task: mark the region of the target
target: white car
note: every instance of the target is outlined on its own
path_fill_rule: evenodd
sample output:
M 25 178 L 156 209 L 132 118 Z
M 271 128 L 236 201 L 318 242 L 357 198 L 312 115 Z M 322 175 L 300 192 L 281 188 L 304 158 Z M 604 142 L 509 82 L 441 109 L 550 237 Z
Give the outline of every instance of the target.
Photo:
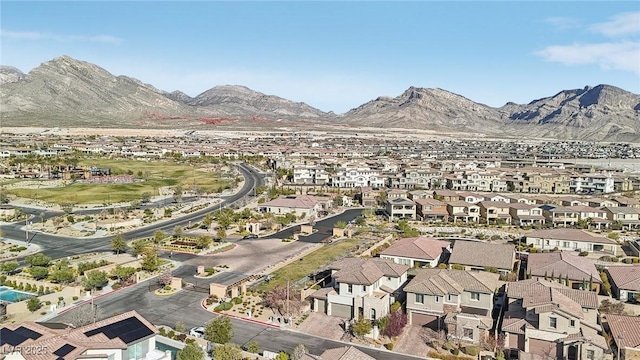
M 205 332 L 205 328 L 203 327 L 195 327 L 190 330 L 189 335 L 197 338 L 201 338 L 204 336 Z

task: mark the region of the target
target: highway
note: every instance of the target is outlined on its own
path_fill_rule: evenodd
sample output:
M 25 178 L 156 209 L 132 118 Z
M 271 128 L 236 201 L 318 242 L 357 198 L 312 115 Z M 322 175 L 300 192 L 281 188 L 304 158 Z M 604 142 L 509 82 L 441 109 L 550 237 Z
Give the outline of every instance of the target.
M 254 188 L 263 184 L 264 180 L 262 176 L 246 164 L 238 164 L 237 168 L 245 179 L 242 188 L 234 194 L 222 199 L 221 203 L 194 212 L 183 216 L 158 222 L 126 232 L 124 236 L 128 240 L 152 236 L 154 232 L 161 230 L 170 234 L 176 226 L 185 226 L 192 222 L 201 221 L 205 214 L 236 203 L 242 202 L 244 198 L 252 192 Z M 54 259 L 85 253 L 105 251 L 111 251 L 110 243 L 112 236 L 94 238 L 90 237 L 80 238 L 55 235 L 37 232 L 30 232 L 28 237 L 32 238 L 32 243 L 41 247 L 41 252 Z M 0 226 L 3 236 L 8 239 L 25 240 L 27 236 L 22 222 Z M 28 209 L 29 214 L 40 214 L 43 210 L 33 209 Z M 75 213 L 82 213 L 89 210 L 80 210 Z M 55 216 L 45 212 L 46 217 Z

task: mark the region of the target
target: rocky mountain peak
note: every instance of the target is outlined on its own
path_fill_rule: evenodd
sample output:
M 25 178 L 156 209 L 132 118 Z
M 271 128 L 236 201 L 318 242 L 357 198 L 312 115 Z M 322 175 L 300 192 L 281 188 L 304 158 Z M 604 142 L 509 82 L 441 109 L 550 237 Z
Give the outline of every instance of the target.
M 0 84 L 16 82 L 22 79 L 26 76 L 22 71 L 15 67 L 11 66 L 0 65 Z

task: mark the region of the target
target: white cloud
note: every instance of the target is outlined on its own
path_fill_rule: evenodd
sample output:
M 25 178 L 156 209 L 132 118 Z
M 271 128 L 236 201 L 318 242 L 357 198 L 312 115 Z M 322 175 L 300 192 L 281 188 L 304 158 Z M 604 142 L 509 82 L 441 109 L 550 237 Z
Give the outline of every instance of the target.
M 579 44 L 550 46 L 535 53 L 547 61 L 561 63 L 567 65 L 580 65 L 595 64 L 606 70 L 617 70 L 628 71 L 640 75 L 640 42 L 624 41 L 626 42 L 610 42 L 590 44 Z
M 61 35 L 52 33 L 34 32 L 24 32 L 8 31 L 0 28 L 0 37 L 8 39 L 37 41 L 42 40 L 51 40 L 59 42 L 88 42 L 111 43 L 120 43 L 122 40 L 116 37 L 107 35 L 88 36 L 80 35 Z
M 559 30 L 563 30 L 574 29 L 580 27 L 580 23 L 577 19 L 569 17 L 561 17 L 549 17 L 545 19 L 545 22 L 551 25 Z
M 640 12 L 626 12 L 611 17 L 608 21 L 594 24 L 589 27 L 591 31 L 599 33 L 606 36 L 612 36 L 610 37 L 629 35 L 640 35 Z

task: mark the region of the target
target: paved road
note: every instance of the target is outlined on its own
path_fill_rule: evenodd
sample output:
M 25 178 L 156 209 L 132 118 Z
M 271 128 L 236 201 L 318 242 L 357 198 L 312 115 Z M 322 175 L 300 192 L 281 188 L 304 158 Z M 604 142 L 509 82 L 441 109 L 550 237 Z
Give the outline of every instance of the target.
M 253 191 L 254 187 L 262 185 L 264 181 L 263 177 L 245 164 L 241 164 L 237 167 L 245 179 L 243 187 L 236 193 L 223 199 L 221 203 L 208 208 L 202 209 L 181 217 L 164 221 L 130 231 L 124 234 L 127 240 L 152 236 L 155 231 L 160 230 L 171 233 L 176 226 L 184 226 L 192 222 L 198 222 L 208 213 L 241 201 Z M 111 237 L 90 238 L 79 238 L 39 233 L 30 232 L 29 238 L 33 238 L 32 242 L 40 246 L 43 253 L 55 259 L 83 253 L 110 251 L 111 247 L 110 243 Z M 26 234 L 23 228 L 24 224 L 21 222 L 0 226 L 4 237 L 9 239 L 26 240 Z
M 317 221 L 314 225 L 314 229 L 319 230 L 308 236 L 299 236 L 299 242 L 319 243 L 332 236 L 334 224 L 339 221 L 344 221 L 348 223 L 355 219 L 362 214 L 363 209 L 349 209 L 340 214 Z M 299 226 L 295 226 L 265 237 L 283 239 L 293 236 L 294 232 L 299 232 L 300 228 Z
M 201 326 L 213 319 L 216 315 L 203 309 L 200 304 L 206 294 L 184 290 L 170 296 L 157 296 L 148 290 L 148 284 L 144 282 L 95 300 L 98 307 L 98 313 L 103 318 L 128 311 L 135 310 L 155 325 L 164 325 L 172 327 L 179 321 L 183 322 L 187 329 L 197 326 Z M 309 348 L 311 353 L 318 355 L 327 349 L 345 346 L 343 343 L 309 335 L 295 331 L 283 330 L 241 320 L 232 319 L 235 334 L 232 341 L 241 346 L 252 340 L 256 340 L 260 345 L 261 349 L 277 352 L 283 350 L 289 352 L 298 344 L 304 344 Z M 401 360 L 418 359 L 415 357 L 364 347 L 360 349 L 377 359 L 384 360 Z M 57 322 L 67 322 L 74 317 L 72 310 L 51 320 Z

